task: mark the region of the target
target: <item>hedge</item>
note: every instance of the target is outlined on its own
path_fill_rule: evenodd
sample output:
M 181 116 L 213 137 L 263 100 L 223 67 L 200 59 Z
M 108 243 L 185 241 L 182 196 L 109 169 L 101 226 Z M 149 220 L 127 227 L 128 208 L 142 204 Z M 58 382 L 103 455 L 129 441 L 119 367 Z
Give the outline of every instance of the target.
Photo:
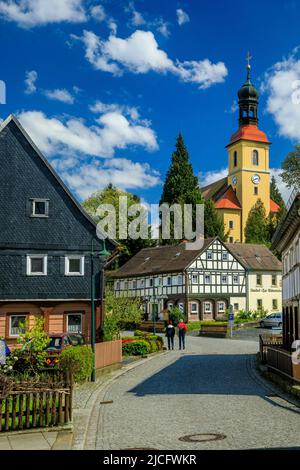
M 93 353 L 90 347 L 85 345 L 81 345 L 83 346 L 68 347 L 63 350 L 59 356 L 59 368 L 64 371 L 71 372 L 73 375 L 75 382 L 83 382 L 91 377 L 93 366 Z
M 149 342 L 146 341 L 142 339 L 140 340 L 139 340 L 128 342 L 122 344 L 122 349 L 123 355 L 128 356 L 130 356 L 147 355 L 150 351 L 151 350 Z

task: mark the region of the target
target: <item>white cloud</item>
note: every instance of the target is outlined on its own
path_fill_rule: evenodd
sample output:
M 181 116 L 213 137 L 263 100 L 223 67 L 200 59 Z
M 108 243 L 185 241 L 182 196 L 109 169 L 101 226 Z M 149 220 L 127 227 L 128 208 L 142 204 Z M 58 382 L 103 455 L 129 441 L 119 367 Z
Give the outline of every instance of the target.
M 226 168 L 222 168 L 224 169 L 213 170 L 206 172 L 200 173 L 199 176 L 200 183 L 200 187 L 204 187 L 219 180 L 228 176 L 228 169 Z
M 69 91 L 65 89 L 56 89 L 52 90 L 45 90 L 44 93 L 46 97 L 52 100 L 55 100 L 63 102 L 67 104 L 73 104 L 75 99 Z
M 35 93 L 37 89 L 35 84 L 37 80 L 38 76 L 37 72 L 34 70 L 30 71 L 26 71 L 25 76 L 25 87 L 26 85 L 25 92 L 27 94 L 31 94 Z
M 277 186 L 285 202 L 287 202 L 292 191 L 292 189 L 288 188 L 287 187 L 285 183 L 283 182 L 281 177 L 279 176 L 282 171 L 281 169 L 273 168 L 270 169 L 271 176 L 274 176 L 276 181 Z
M 116 104 L 117 103 L 103 103 L 103 102 L 99 100 L 89 107 L 89 108 L 92 112 L 101 114 L 109 112 L 118 112 L 129 116 L 133 121 L 137 121 L 139 118 L 139 113 L 137 108 L 132 106 Z M 145 120 L 141 121 L 145 123 Z M 149 124 L 149 121 L 146 122 Z
M 91 8 L 91 14 L 93 18 L 97 21 L 101 22 L 105 20 L 106 18 L 106 13 L 103 6 L 101 5 L 97 5 Z
M 185 82 L 190 82 L 198 84 L 201 89 L 207 88 L 214 84 L 223 82 L 228 73 L 226 66 L 223 62 L 213 63 L 208 59 L 197 61 L 185 61 L 181 62 L 178 60 L 174 63 L 168 56 L 166 52 L 160 49 L 154 35 L 151 31 L 136 30 L 133 34 L 124 40 L 111 34 L 107 40 L 103 40 L 94 33 L 90 31 L 84 31 L 82 39 L 85 46 L 85 55 L 87 59 L 96 69 L 109 72 L 116 76 L 120 76 L 126 71 L 138 74 L 143 74 L 152 71 L 164 74 L 168 72 L 176 75 Z
M 190 20 L 189 15 L 180 8 L 176 10 L 177 17 L 177 21 L 180 26 L 184 24 L 189 22 Z
M 128 8 L 127 6 L 124 11 L 128 11 L 132 16 L 130 21 L 133 26 L 140 26 L 146 24 L 146 21 L 141 13 L 136 10 L 135 7 L 134 2 L 129 2 Z
M 110 183 L 122 189 L 134 189 L 141 188 L 145 189 L 153 187 L 161 183 L 159 172 L 151 169 L 147 163 L 140 163 L 134 162 L 125 158 L 115 158 L 113 159 L 101 161 L 97 160 L 93 160 L 89 163 L 80 165 L 80 167 L 72 165 L 72 161 L 69 161 L 69 167 L 61 167 L 61 162 L 56 159 L 55 167 L 69 187 L 76 192 L 81 199 L 85 199 L 97 190 L 102 189 Z
M 299 124 L 300 120 L 300 59 L 296 58 L 298 50 L 296 49 L 288 58 L 276 63 L 266 74 L 262 90 L 268 94 L 267 103 L 267 111 L 272 115 L 274 120 L 278 127 L 279 134 L 292 140 L 300 141 L 300 128 Z
M 71 117 L 64 122 L 56 118 L 49 118 L 43 113 L 39 111 L 25 111 L 19 114 L 19 118 L 22 124 L 41 150 L 43 152 L 50 156 L 57 154 L 67 154 L 74 153 L 92 156 L 103 157 L 112 157 L 117 149 L 124 149 L 131 145 L 139 145 L 150 151 L 156 150 L 158 146 L 155 132 L 149 127 L 133 122 L 118 111 L 105 113 L 95 119 L 95 124 L 88 127 L 82 119 Z
M 168 38 L 170 35 L 171 34 L 169 28 L 169 23 L 165 21 L 161 18 L 155 22 L 157 30 L 158 31 L 165 37 Z
M 75 23 L 83 22 L 87 20 L 82 0 L 15 0 L 3 1 L 0 1 L 0 15 L 6 20 L 16 22 L 19 26 L 26 27 L 31 27 L 43 25 L 50 23 L 66 22 Z

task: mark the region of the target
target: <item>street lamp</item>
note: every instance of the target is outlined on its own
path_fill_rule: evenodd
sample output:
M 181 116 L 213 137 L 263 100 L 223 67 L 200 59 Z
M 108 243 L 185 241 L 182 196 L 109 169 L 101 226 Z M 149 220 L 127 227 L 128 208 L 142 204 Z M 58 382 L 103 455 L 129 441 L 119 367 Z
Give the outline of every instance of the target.
M 95 283 L 94 260 L 94 237 L 91 242 L 91 344 L 93 355 L 92 372 L 91 377 L 91 381 L 95 383 Z M 105 258 L 109 256 L 110 252 L 106 249 L 105 238 L 103 241 L 103 250 L 98 253 L 99 256 Z M 104 284 L 103 280 L 104 272 L 104 266 L 101 271 L 102 291 L 101 295 L 102 299 L 102 303 L 101 308 L 103 308 L 103 292 Z

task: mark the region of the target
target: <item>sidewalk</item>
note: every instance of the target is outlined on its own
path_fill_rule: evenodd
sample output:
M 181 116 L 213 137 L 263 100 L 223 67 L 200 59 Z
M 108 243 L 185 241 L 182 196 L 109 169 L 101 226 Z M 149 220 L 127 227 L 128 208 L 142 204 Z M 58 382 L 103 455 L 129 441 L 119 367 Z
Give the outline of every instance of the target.
M 152 354 L 146 359 L 139 359 L 126 358 L 121 365 L 110 366 L 96 371 L 96 380 L 94 383 L 90 382 L 80 385 L 76 385 L 74 389 L 73 404 L 73 430 L 60 430 L 53 428 L 43 429 L 27 430 L 23 432 L 19 431 L 0 434 L 0 450 L 75 450 L 84 449 L 88 428 L 93 426 L 93 409 L 99 395 L 105 386 L 108 386 L 114 379 L 127 372 L 127 371 L 152 359 Z
M 24 433 L 20 432 L 16 433 L 10 433 L 0 436 L 0 451 L 3 450 L 67 450 L 71 449 L 72 443 L 72 431 L 40 431 L 36 430 L 34 431 L 28 431 Z

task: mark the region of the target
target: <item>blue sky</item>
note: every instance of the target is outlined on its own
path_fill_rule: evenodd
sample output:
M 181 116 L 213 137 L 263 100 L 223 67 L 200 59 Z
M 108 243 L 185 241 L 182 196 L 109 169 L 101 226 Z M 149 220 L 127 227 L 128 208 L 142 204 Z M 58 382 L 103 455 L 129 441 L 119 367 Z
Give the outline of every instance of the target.
M 278 176 L 281 160 L 300 138 L 300 58 L 297 48 L 300 44 L 299 26 L 300 6 L 299 1 L 267 1 L 220 0 L 209 2 L 202 0 L 138 0 L 134 2 L 115 0 L 96 1 L 66 0 L 10 0 L 0 2 L 1 77 L 7 85 L 7 101 L 0 107 L 2 119 L 11 113 L 16 114 L 30 135 L 80 200 L 111 182 L 120 187 L 136 193 L 149 203 L 159 201 L 161 185 L 168 167 L 178 132 L 182 131 L 195 172 L 205 184 L 224 175 L 227 164 L 226 144 L 237 127 L 236 94 L 245 79 L 246 54 L 249 49 L 252 55 L 252 80 L 261 90 L 259 114 L 261 127 L 271 140 L 271 166 L 281 188 L 287 194 Z

